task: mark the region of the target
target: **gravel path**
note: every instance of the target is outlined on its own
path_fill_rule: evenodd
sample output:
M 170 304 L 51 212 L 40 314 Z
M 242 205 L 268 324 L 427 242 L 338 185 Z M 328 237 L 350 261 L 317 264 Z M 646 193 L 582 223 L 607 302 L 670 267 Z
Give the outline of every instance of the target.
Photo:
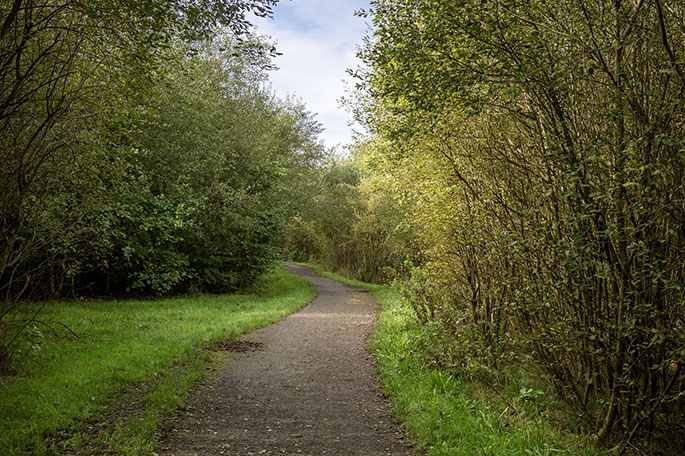
M 412 451 L 403 443 L 401 431 L 388 415 L 388 405 L 381 395 L 372 358 L 365 349 L 378 309 L 372 294 L 316 275 L 310 269 L 288 264 L 289 270 L 308 279 L 317 289 L 319 296 L 302 310 L 275 324 L 254 332 L 241 339 L 246 342 L 235 345 L 246 349 L 241 353 L 231 353 L 228 363 L 207 381 L 193 397 L 174 425 L 174 430 L 159 443 L 157 451 L 160 455 L 269 455 L 348 456 L 412 455 Z

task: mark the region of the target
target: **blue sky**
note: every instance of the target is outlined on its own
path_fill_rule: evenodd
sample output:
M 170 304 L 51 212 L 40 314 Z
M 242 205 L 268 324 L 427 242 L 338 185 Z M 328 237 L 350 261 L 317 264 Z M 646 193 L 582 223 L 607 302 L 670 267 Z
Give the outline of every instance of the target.
M 347 126 L 352 117 L 339 104 L 339 99 L 345 95 L 345 80 L 353 85 L 352 79 L 346 72 L 346 68 L 355 68 L 358 64 L 355 54 L 356 49 L 368 29 L 364 19 L 353 15 L 354 11 L 370 6 L 368 0 L 281 0 L 274 10 L 274 19 L 254 20 L 258 34 L 269 35 L 277 42 L 277 50 L 284 54 L 276 58 L 275 63 L 280 69 L 270 74 L 271 85 L 278 96 L 294 95 L 303 100 L 325 129 L 321 136 L 326 146 L 346 145 L 351 142 L 352 127 Z

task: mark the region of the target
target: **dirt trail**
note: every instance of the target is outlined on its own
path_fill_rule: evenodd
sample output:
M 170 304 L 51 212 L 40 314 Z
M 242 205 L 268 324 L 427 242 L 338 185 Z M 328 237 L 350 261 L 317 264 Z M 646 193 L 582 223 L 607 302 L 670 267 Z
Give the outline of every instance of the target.
M 288 264 L 289 270 L 308 279 L 318 289 L 318 297 L 302 310 L 273 325 L 254 332 L 242 338 L 256 350 L 231 354 L 227 365 L 210 378 L 193 397 L 174 425 L 175 430 L 159 443 L 157 451 L 160 455 L 272 455 L 347 456 L 412 455 L 412 451 L 403 443 L 401 431 L 387 414 L 388 405 L 381 395 L 373 362 L 365 347 L 373 326 L 378 307 L 370 293 L 316 275 L 308 268 Z

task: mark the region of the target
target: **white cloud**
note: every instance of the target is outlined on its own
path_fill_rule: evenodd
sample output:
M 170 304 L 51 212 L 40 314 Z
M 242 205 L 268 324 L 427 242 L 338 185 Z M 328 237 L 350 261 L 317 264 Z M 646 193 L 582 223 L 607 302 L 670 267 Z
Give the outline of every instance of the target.
M 357 67 L 356 46 L 361 43 L 366 30 L 364 19 L 354 16 L 354 11 L 368 7 L 368 0 L 282 0 L 275 9 L 273 20 L 255 20 L 258 34 L 271 35 L 277 42 L 277 50 L 284 54 L 275 59 L 278 70 L 269 75 L 274 90 L 278 96 L 284 97 L 290 93 L 302 99 L 310 111 L 318 114 L 317 119 L 326 128 L 321 136 L 328 148 L 339 144 L 346 145 L 351 141 L 352 131 L 348 124 L 351 118 L 337 102 L 345 93 L 344 80 L 351 80 L 345 70 Z

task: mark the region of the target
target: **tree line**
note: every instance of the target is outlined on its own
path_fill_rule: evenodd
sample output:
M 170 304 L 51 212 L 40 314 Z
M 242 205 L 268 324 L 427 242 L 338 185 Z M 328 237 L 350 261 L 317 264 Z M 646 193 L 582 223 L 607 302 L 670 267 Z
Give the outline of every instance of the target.
M 364 64 L 355 71 L 358 89 L 348 105 L 371 134 L 357 145 L 350 158 L 330 163 L 319 172 L 312 198 L 317 209 L 302 212 L 290 226 L 286 250 L 296 258 L 313 259 L 366 280 L 397 280 L 430 339 L 432 361 L 458 373 L 478 376 L 489 382 L 506 382 L 506 373 L 521 367 L 543 379 L 581 420 L 583 430 L 617 453 L 648 450 L 653 443 L 681 450 L 685 405 L 685 139 L 685 4 L 657 0 L 565 1 L 375 0 L 363 14 L 374 26 L 358 53 Z
M 273 264 L 289 209 L 287 199 L 300 172 L 319 160 L 323 149 L 317 137 L 320 127 L 299 101 L 277 98 L 266 85 L 274 44 L 251 33 L 248 14 L 270 15 L 274 0 L 219 1 L 215 2 L 99 0 L 12 0 L 0 5 L 0 294 L 0 321 L 24 299 L 137 294 L 154 295 L 195 291 L 222 292 L 246 286 Z M 10 323 L 0 325 L 4 342 L 13 335 Z

